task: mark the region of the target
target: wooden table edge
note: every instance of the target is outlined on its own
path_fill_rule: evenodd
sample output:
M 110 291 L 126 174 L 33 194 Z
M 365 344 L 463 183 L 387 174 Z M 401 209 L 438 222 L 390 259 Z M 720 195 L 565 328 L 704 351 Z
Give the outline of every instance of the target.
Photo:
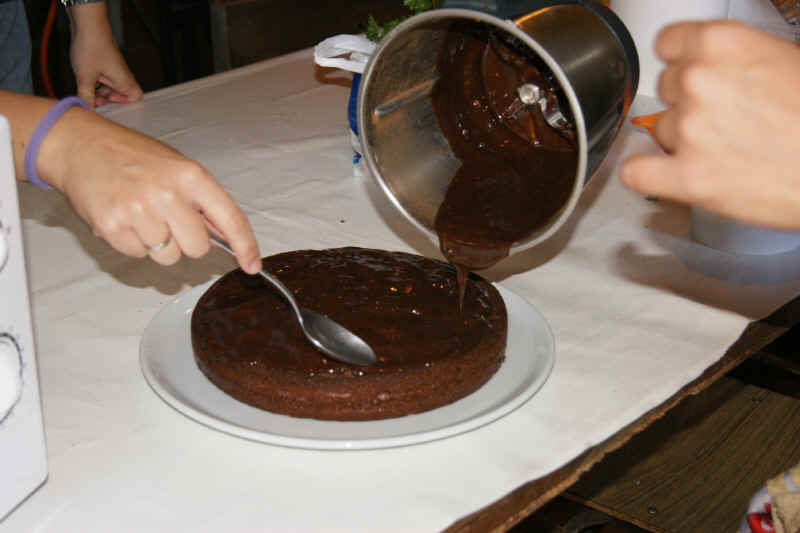
M 796 323 L 800 321 L 800 296 L 761 321 L 751 322 L 737 340 L 728 349 L 722 358 L 708 368 L 696 379 L 689 383 L 660 405 L 646 413 L 605 441 L 589 449 L 575 459 L 544 477 L 527 482 L 500 499 L 475 512 L 460 519 L 444 530 L 448 533 L 485 532 L 497 533 L 506 531 L 564 491 L 607 454 L 621 447 L 635 435 L 663 416 L 684 398 L 699 393 L 752 355 L 756 353 L 785 333 Z

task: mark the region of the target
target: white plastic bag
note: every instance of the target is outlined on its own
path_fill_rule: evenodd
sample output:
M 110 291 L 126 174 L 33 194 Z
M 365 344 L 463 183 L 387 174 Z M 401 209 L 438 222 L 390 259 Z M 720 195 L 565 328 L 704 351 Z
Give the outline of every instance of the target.
M 315 46 L 314 51 L 315 62 L 320 66 L 337 68 L 361 74 L 371 54 L 376 49 L 376 44 L 362 35 L 341 34 L 326 39 Z
M 314 57 L 316 64 L 325 67 L 331 67 L 349 71 L 354 73 L 347 113 L 351 145 L 354 151 L 353 161 L 355 173 L 362 176 L 364 172 L 362 165 L 362 149 L 358 133 L 356 114 L 356 104 L 360 77 L 371 54 L 376 49 L 376 44 L 362 35 L 341 34 L 325 39 L 314 47 Z

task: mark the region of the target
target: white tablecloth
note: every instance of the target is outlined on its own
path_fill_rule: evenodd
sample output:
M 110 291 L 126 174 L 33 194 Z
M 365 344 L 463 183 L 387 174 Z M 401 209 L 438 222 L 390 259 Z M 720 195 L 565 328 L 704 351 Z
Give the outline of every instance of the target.
M 199 260 L 185 260 L 170 268 L 121 256 L 92 236 L 60 195 L 23 186 L 21 192 L 50 470 L 48 482 L 0 525 L 2 532 L 129 531 L 437 531 L 494 501 L 524 483 L 553 471 L 663 402 L 722 356 L 751 320 L 764 316 L 799 293 L 797 253 L 755 261 L 728 257 L 690 243 L 687 209 L 644 200 L 621 187 L 613 172 L 620 155 L 635 149 L 655 149 L 646 136 L 626 126 L 611 155 L 589 184 L 571 221 L 544 245 L 506 260 L 485 275 L 524 297 L 547 317 L 556 338 L 556 364 L 550 379 L 530 401 L 497 422 L 452 438 L 400 448 L 350 452 L 302 450 L 253 442 L 207 428 L 169 407 L 149 388 L 139 368 L 139 342 L 144 329 L 158 311 L 180 293 L 232 268 L 231 258 L 216 251 Z M 310 51 L 305 51 L 146 95 L 142 104 L 113 107 L 103 112 L 112 119 L 159 138 L 205 164 L 249 214 L 264 255 L 295 249 L 353 245 L 410 251 L 439 257 L 436 246 L 415 233 L 388 205 L 369 180 L 354 174 L 345 116 L 349 77 L 336 71 L 315 69 Z

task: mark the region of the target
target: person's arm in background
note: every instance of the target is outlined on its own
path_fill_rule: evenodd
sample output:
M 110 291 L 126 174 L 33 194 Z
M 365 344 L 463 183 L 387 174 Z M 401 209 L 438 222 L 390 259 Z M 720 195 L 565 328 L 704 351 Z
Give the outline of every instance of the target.
M 666 152 L 660 155 L 635 155 L 623 163 L 619 173 L 623 182 L 641 193 L 695 205 L 745 222 L 782 229 L 800 229 L 800 45 L 763 33 L 742 23 L 717 21 L 682 23 L 666 27 L 656 39 L 656 52 L 667 63 L 659 81 L 659 96 L 669 107 L 656 123 L 654 135 Z
M 199 257 L 209 250 L 207 224 L 213 226 L 232 247 L 243 270 L 253 274 L 261 268 L 260 254 L 249 222 L 233 200 L 204 168 L 163 143 L 117 124 L 83 108 L 72 107 L 59 117 L 43 138 L 34 165 L 40 179 L 65 194 L 78 214 L 88 223 L 93 232 L 119 251 L 130 256 L 141 257 L 148 255 L 160 264 L 173 264 L 182 256 Z M 26 179 L 25 152 L 38 123 L 56 103 L 52 100 L 0 90 L 0 111 L 10 122 L 15 167 L 18 180 Z M 154 250 L 148 249 L 168 240 L 168 246 Z
M 70 19 L 72 36 L 70 54 L 71 61 L 77 84 L 78 95 L 93 108 L 109 102 L 129 103 L 142 99 L 142 90 L 130 70 L 115 41 L 108 18 L 106 1 L 91 1 L 84 3 L 78 3 L 66 8 Z

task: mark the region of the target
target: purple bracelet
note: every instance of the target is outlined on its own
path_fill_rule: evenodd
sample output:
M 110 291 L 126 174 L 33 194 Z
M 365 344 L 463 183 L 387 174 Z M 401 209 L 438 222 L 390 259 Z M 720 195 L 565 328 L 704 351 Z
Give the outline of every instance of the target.
M 52 189 L 52 186 L 48 184 L 40 178 L 36 170 L 36 160 L 42 142 L 52 126 L 61 116 L 65 112 L 72 107 L 79 106 L 88 110 L 88 105 L 79 97 L 75 96 L 71 96 L 58 101 L 45 115 L 37 125 L 30 139 L 25 151 L 24 164 L 28 182 L 42 189 Z

